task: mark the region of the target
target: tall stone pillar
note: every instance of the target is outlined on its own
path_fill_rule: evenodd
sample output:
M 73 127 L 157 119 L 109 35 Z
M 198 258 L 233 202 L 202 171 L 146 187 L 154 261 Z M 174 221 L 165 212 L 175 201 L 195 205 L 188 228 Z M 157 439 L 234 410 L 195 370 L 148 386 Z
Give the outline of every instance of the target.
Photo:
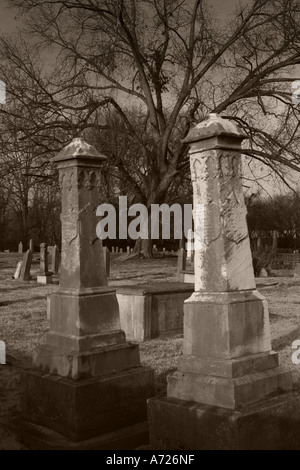
M 183 353 L 178 362 L 178 371 L 169 377 L 167 397 L 149 400 L 150 441 L 151 449 L 206 449 L 275 448 L 283 444 L 283 412 L 291 397 L 277 398 L 292 390 L 292 378 L 290 373 L 279 366 L 278 354 L 272 352 L 268 307 L 265 298 L 256 290 L 247 225 L 241 175 L 241 143 L 246 136 L 239 127 L 217 115 L 212 115 L 190 132 L 186 140 L 190 145 L 190 160 L 194 199 L 195 244 L 195 292 L 184 304 L 184 342 Z M 204 212 L 204 227 L 199 227 L 200 220 L 196 215 Z M 297 441 L 300 445 L 299 424 Z
M 53 246 L 51 257 L 52 257 L 51 268 L 54 275 L 58 275 L 59 271 L 59 249 L 57 245 Z
M 192 259 L 193 247 L 192 249 L 193 241 L 193 232 L 190 228 L 188 231 L 187 242 L 187 260 L 190 262 Z
M 47 436 L 51 430 L 65 437 L 63 443 L 58 443 L 54 433 L 50 438 L 59 448 L 89 448 L 94 446 L 98 449 L 123 448 L 139 445 L 147 439 L 147 414 L 146 399 L 154 395 L 153 375 L 152 370 L 140 366 L 139 345 L 128 343 L 120 325 L 119 309 L 115 289 L 108 287 L 102 243 L 96 234 L 96 210 L 99 203 L 99 190 L 102 184 L 101 167 L 105 157 L 81 139 L 74 139 L 53 161 L 57 164 L 62 195 L 62 240 L 60 285 L 58 290 L 50 296 L 50 330 L 45 343 L 34 351 L 34 369 L 23 374 L 22 387 L 22 408 L 24 417 L 32 423 L 48 428 Z
M 37 282 L 43 284 L 51 284 L 52 282 L 52 274 L 53 273 L 49 272 L 48 266 L 49 268 L 48 257 L 48 247 L 46 243 L 41 243 L 40 246 L 40 271 L 37 277 Z

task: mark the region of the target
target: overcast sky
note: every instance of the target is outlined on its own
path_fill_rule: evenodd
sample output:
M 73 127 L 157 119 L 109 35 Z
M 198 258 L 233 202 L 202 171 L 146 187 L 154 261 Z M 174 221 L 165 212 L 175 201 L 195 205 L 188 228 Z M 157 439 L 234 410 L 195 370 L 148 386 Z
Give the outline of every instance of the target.
M 8 0 L 0 0 L 0 33 L 8 33 L 16 30 L 18 25 L 18 21 L 16 19 L 17 11 L 8 7 Z M 215 15 L 226 20 L 230 15 L 233 11 L 235 6 L 240 3 L 240 0 L 209 0 L 209 3 L 215 11 Z
M 15 18 L 16 16 L 16 11 L 12 10 L 8 7 L 8 2 L 5 0 L 0 0 L 0 34 L 4 32 L 5 33 L 9 33 L 15 30 L 17 26 L 18 23 Z

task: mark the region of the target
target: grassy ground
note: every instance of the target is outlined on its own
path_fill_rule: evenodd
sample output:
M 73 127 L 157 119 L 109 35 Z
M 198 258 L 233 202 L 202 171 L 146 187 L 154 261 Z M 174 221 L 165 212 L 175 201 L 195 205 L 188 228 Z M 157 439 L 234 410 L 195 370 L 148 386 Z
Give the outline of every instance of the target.
M 0 339 L 6 343 L 8 356 L 8 364 L 0 367 L 0 417 L 8 412 L 18 409 L 19 405 L 19 391 L 20 369 L 31 365 L 32 352 L 36 346 L 44 342 L 48 327 L 48 323 L 46 315 L 46 296 L 57 289 L 57 285 L 45 286 L 38 285 L 34 280 L 30 282 L 22 282 L 11 280 L 16 264 L 20 257 L 12 254 L 0 254 Z M 293 341 L 300 338 L 300 281 L 292 278 L 260 279 L 260 284 L 266 284 L 279 283 L 274 286 L 260 288 L 261 292 L 265 295 L 268 301 L 270 313 L 273 349 L 279 352 L 282 364 L 292 370 L 295 384 L 300 385 L 300 366 L 293 365 L 291 359 L 293 351 L 291 347 Z M 124 261 L 124 256 L 112 256 L 110 284 L 116 286 L 151 282 L 176 281 L 176 257 L 147 260 L 138 260 Z M 166 376 L 176 368 L 176 360 L 182 350 L 182 336 L 178 335 L 148 341 L 140 345 L 140 350 L 142 363 L 153 368 L 155 372 L 156 392 L 158 396 L 166 393 Z M 23 448 L 9 432 L 0 428 L 0 449 L 18 449 Z M 38 270 L 38 259 L 35 255 L 32 273 L 34 277 Z

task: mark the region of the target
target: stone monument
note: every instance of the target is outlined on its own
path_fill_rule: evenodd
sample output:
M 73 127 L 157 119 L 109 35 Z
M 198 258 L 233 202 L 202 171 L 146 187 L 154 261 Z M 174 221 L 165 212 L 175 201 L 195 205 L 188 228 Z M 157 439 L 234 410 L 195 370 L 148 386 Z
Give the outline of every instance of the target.
M 192 246 L 193 244 L 193 232 L 190 228 L 188 231 L 187 242 L 187 261 L 191 262 L 192 258 L 193 250 Z
M 25 254 L 23 259 L 20 272 L 19 279 L 25 281 L 30 281 L 31 279 L 30 271 L 32 262 L 32 257 L 33 255 L 31 250 L 29 249 Z
M 55 245 L 52 250 L 51 256 L 52 260 L 51 265 L 52 272 L 54 275 L 58 275 L 59 271 L 59 249 L 57 245 Z
M 184 343 L 183 354 L 178 361 L 178 371 L 168 377 L 167 397 L 150 399 L 148 405 L 151 449 L 261 449 L 300 448 L 300 403 L 298 395 L 292 393 L 292 380 L 291 373 L 279 366 L 278 354 L 272 351 L 268 307 L 265 298 L 256 290 L 247 225 L 241 175 L 241 143 L 246 137 L 243 131 L 231 122 L 216 115 L 210 115 L 206 120 L 191 130 L 185 142 L 190 144 L 190 160 L 194 199 L 195 244 L 195 292 L 184 304 Z M 199 237 L 198 207 L 204 211 L 204 238 Z
M 22 410 L 27 431 L 23 438 L 29 440 L 31 426 L 37 425 L 34 432 L 34 440 L 43 446 L 43 436 L 47 436 L 52 448 L 81 449 L 119 449 L 134 448 L 148 441 L 148 433 L 146 400 L 154 394 L 153 371 L 140 365 L 139 345 L 128 343 L 120 325 L 119 309 L 115 289 L 108 287 L 102 243 L 96 234 L 97 219 L 96 212 L 99 202 L 99 193 L 102 183 L 101 167 L 106 158 L 82 139 L 74 139 L 53 161 L 58 165 L 60 186 L 62 194 L 62 239 L 60 284 L 58 290 L 50 296 L 50 330 L 45 344 L 35 350 L 33 361 L 34 367 L 31 371 L 24 372 L 22 378 Z
M 22 263 L 24 262 L 20 261 L 17 264 L 15 272 L 13 276 L 14 279 L 16 280 L 20 278 L 20 275 L 22 267 Z
M 39 274 L 37 278 L 37 282 L 43 284 L 51 284 L 52 282 L 52 273 L 49 271 L 48 266 L 48 247 L 46 243 L 42 243 L 41 245 L 40 243 L 40 270 Z

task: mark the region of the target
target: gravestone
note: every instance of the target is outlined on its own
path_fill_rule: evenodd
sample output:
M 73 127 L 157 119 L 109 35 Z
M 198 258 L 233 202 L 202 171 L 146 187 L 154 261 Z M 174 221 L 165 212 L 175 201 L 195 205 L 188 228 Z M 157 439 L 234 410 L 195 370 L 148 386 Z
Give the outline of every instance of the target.
M 193 232 L 190 228 L 188 231 L 187 242 L 187 260 L 190 261 L 192 260 L 192 256 L 193 250 L 192 246 L 193 244 Z
M 186 267 L 186 252 L 184 248 L 181 248 L 178 253 L 177 270 L 177 279 L 180 283 L 182 279 L 182 271 L 185 271 Z
M 109 277 L 110 275 L 110 253 L 108 248 L 107 247 L 103 249 L 104 255 L 104 264 L 106 272 L 106 276 Z
M 194 200 L 194 217 L 196 237 L 195 262 L 195 292 L 184 304 L 184 336 L 183 355 L 178 358 L 178 371 L 168 377 L 167 397 L 150 399 L 148 403 L 150 438 L 150 449 L 263 449 L 300 448 L 300 404 L 299 395 L 291 393 L 292 387 L 291 373 L 279 366 L 278 354 L 272 351 L 267 301 L 256 289 L 246 217 L 241 174 L 242 168 L 241 143 L 246 137 L 243 131 L 231 122 L 216 115 L 210 115 L 206 120 L 191 130 L 186 140 L 190 145 L 190 161 Z M 204 209 L 204 241 L 198 235 L 201 222 L 195 215 L 198 208 Z
M 25 254 L 23 258 L 20 274 L 19 279 L 25 281 L 30 281 L 31 279 L 30 271 L 32 262 L 32 251 L 29 249 Z
M 6 365 L 6 345 L 4 341 L 0 341 L 0 365 Z
M 121 247 L 120 252 L 121 253 L 123 253 L 123 249 Z
M 23 244 L 21 241 L 18 246 L 18 252 L 19 254 L 23 254 Z
M 268 277 L 268 273 L 265 268 L 262 268 L 260 273 L 260 277 L 262 278 L 266 278 Z
M 127 253 L 130 254 L 130 248 L 131 247 L 127 246 Z
M 42 243 L 41 245 L 40 243 L 40 270 L 39 274 L 37 278 L 37 282 L 43 284 L 51 284 L 52 282 L 52 274 L 53 273 L 49 272 L 48 265 L 48 248 L 46 243 Z
M 298 263 L 295 265 L 294 272 L 294 277 L 298 277 L 296 278 L 300 277 L 300 263 Z
M 112 247 L 112 253 L 115 253 L 115 247 Z
M 22 265 L 22 261 L 19 261 L 17 264 L 15 272 L 13 277 L 15 280 L 19 279 L 21 271 Z
M 34 243 L 32 239 L 31 239 L 29 243 L 29 248 L 32 252 L 33 254 L 34 252 Z
M 47 314 L 47 319 L 50 323 L 50 295 L 47 295 L 47 306 L 46 310 Z
M 97 236 L 96 230 L 97 222 L 96 211 L 99 204 L 99 192 L 103 183 L 101 167 L 106 158 L 82 139 L 74 139 L 58 156 L 52 159 L 58 166 L 62 198 L 62 236 L 60 287 L 50 297 L 50 331 L 44 344 L 35 350 L 33 359 L 34 369 L 22 374 L 22 407 L 25 428 L 23 439 L 28 440 L 34 435 L 34 442 L 41 442 L 40 446 L 62 447 L 66 449 L 111 449 L 136 448 L 147 441 L 147 413 L 146 400 L 154 394 L 153 371 L 140 365 L 139 345 L 127 343 L 125 335 L 120 326 L 119 310 L 115 288 L 108 287 L 102 242 Z
M 57 245 L 55 245 L 52 250 L 52 255 L 51 253 L 52 261 L 51 266 L 52 272 L 54 275 L 58 275 L 59 271 L 59 249 Z

